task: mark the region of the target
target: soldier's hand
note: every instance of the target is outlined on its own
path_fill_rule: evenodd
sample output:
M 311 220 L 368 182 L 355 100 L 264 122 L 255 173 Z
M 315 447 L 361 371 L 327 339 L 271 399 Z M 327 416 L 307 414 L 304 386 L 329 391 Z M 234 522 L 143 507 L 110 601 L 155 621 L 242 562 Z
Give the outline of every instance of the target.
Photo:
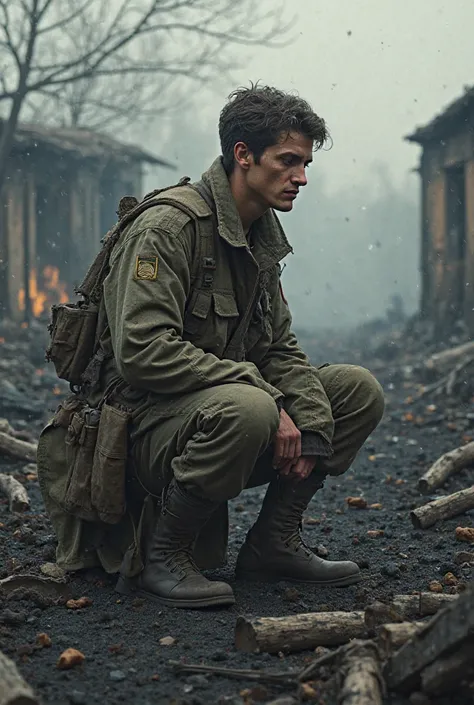
M 280 470 L 282 474 L 288 474 L 291 465 L 295 463 L 301 455 L 301 434 L 288 414 L 282 409 L 280 412 L 280 425 L 274 439 L 274 450 L 273 467 Z
M 317 460 L 317 456 L 301 456 L 294 464 L 290 465 L 289 470 L 288 477 L 296 481 L 300 481 L 306 479 L 310 475 L 314 468 Z

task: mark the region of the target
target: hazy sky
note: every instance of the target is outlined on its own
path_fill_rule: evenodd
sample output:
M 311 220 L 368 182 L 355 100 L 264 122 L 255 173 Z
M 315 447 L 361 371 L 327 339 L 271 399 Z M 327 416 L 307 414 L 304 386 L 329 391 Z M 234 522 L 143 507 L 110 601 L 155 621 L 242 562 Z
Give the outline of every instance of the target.
M 469 0 L 381 0 L 301 0 L 289 4 L 288 17 L 295 11 L 299 14 L 292 34 L 295 42 L 281 49 L 237 48 L 243 57 L 247 51 L 251 58 L 243 69 L 236 71 L 237 84 L 258 79 L 285 89 L 296 89 L 328 122 L 334 141 L 332 150 L 318 157 L 331 187 L 367 179 L 374 160 L 388 161 L 394 176 L 399 183 L 417 163 L 418 148 L 402 141 L 403 136 L 430 119 L 444 106 L 462 93 L 464 84 L 474 83 L 474 43 L 472 37 L 474 22 L 474 2 Z M 227 93 L 235 86 L 229 85 L 214 86 L 214 92 L 202 96 L 201 120 L 214 124 Z M 260 0 L 261 7 L 273 5 L 272 0 Z M 186 160 L 179 154 L 180 167 Z
M 401 293 L 410 312 L 417 308 L 419 297 L 419 176 L 409 172 L 418 165 L 419 149 L 402 138 L 427 122 L 463 93 L 464 86 L 474 82 L 474 1 L 466 0 L 436 0 L 301 0 L 289 4 L 288 18 L 294 10 L 299 14 L 293 31 L 294 41 L 282 49 L 270 50 L 263 47 L 230 49 L 248 57 L 248 64 L 235 72 L 235 82 L 215 81 L 211 92 L 196 92 L 196 109 L 184 116 L 174 116 L 171 141 L 162 121 L 160 135 L 155 134 L 147 145 L 177 163 L 179 175 L 187 173 L 195 179 L 218 152 L 217 118 L 228 93 L 238 85 L 257 80 L 288 90 L 298 90 L 327 121 L 334 141 L 331 150 L 319 153 L 308 173 L 309 183 L 284 224 L 296 252 L 283 276 L 296 323 L 316 327 L 327 323 L 348 324 L 383 314 L 392 293 Z M 387 172 L 399 196 L 379 176 Z M 160 172 L 154 182 L 169 182 L 169 173 Z M 272 6 L 272 0 L 259 0 L 263 8 Z

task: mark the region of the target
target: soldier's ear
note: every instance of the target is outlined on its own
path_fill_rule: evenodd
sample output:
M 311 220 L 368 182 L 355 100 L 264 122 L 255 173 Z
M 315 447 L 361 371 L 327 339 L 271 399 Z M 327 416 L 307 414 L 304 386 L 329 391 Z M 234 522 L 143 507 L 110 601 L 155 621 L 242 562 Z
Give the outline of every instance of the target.
M 234 147 L 234 158 L 238 166 L 247 171 L 251 163 L 251 154 L 247 146 L 244 142 L 237 142 Z

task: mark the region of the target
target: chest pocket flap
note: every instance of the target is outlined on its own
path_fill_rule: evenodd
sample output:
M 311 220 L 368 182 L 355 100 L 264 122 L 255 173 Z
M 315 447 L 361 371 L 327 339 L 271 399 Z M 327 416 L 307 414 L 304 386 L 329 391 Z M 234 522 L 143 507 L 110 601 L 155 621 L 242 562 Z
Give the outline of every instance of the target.
M 237 305 L 234 295 L 230 293 L 214 292 L 212 293 L 214 309 L 217 314 L 222 317 L 227 318 L 237 317 L 239 315 L 239 311 Z
M 199 334 L 199 336 L 205 335 L 209 337 L 216 336 L 226 336 L 229 319 L 238 317 L 239 313 L 236 301 L 232 292 L 209 292 L 198 290 L 194 294 L 191 300 L 189 307 L 185 313 L 184 322 L 184 331 L 188 334 Z

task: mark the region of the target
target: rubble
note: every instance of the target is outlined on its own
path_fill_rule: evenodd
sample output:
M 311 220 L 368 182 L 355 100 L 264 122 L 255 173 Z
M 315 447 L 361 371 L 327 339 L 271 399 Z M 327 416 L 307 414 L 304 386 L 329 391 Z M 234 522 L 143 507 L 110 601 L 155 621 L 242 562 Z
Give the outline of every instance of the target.
M 442 647 L 400 691 L 392 676 L 403 648 L 413 654 L 435 648 L 436 625 L 442 617 L 446 635 L 459 622 L 454 611 L 440 617 L 470 591 L 474 568 L 474 528 L 470 507 L 460 520 L 443 511 L 433 523 L 413 526 L 411 517 L 425 505 L 443 506 L 451 495 L 469 496 L 474 477 L 471 455 L 474 438 L 474 409 L 471 395 L 458 396 L 457 385 L 470 370 L 470 363 L 459 369 L 451 396 L 446 387 L 451 365 L 459 366 L 472 351 L 472 346 L 453 350 L 468 340 L 453 339 L 440 348 L 415 325 L 400 332 L 368 326 L 347 337 L 335 335 L 302 340 L 315 363 L 346 361 L 366 366 L 378 376 L 388 397 L 385 417 L 345 477 L 330 478 L 309 506 L 304 525 L 305 541 L 321 556 L 354 560 L 362 567 L 363 583 L 345 590 L 282 583 L 258 585 L 236 582 L 232 571 L 237 551 L 259 510 L 264 488 L 254 488 L 230 503 L 229 565 L 217 574 L 233 584 L 242 618 L 249 649 L 238 649 L 231 638 L 237 615 L 234 610 L 197 613 L 166 609 L 146 601 L 140 606 L 113 593 L 115 578 L 99 570 L 72 574 L 55 565 L 55 539 L 40 496 L 34 459 L 17 457 L 0 449 L 0 473 L 15 480 L 27 493 L 30 507 L 21 512 L 10 509 L 8 497 L 0 496 L 0 613 L 7 618 L 0 626 L 0 649 L 16 662 L 19 672 L 45 702 L 125 699 L 131 702 L 225 703 L 278 702 L 352 702 L 364 692 L 365 704 L 422 702 L 440 705 L 468 702 L 472 663 L 467 657 L 469 641 L 451 641 L 451 653 Z M 42 359 L 47 337 L 44 323 L 33 322 L 29 329 L 0 328 L 0 346 L 0 434 L 33 446 L 41 429 L 67 390 Z M 55 666 L 59 655 L 71 647 L 87 657 L 65 674 Z M 89 595 L 87 609 L 66 609 L 66 601 Z M 407 655 L 404 660 L 407 675 L 414 662 Z M 301 617 L 314 627 L 301 630 Z M 313 653 L 318 642 L 329 648 Z M 171 634 L 169 647 L 159 641 Z M 352 619 L 353 630 L 340 627 Z M 444 387 L 429 389 L 443 378 Z M 437 698 L 446 691 L 447 702 Z

